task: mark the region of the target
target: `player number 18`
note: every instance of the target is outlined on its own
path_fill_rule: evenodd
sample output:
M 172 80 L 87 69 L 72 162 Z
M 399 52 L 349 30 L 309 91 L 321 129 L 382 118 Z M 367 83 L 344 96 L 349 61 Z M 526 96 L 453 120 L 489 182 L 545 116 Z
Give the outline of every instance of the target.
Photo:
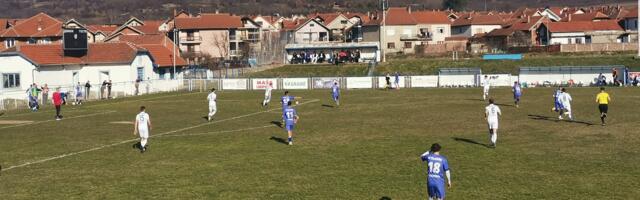
M 429 168 L 429 172 L 433 174 L 438 174 L 440 173 L 440 169 L 441 163 L 435 162 L 429 162 L 428 164 Z

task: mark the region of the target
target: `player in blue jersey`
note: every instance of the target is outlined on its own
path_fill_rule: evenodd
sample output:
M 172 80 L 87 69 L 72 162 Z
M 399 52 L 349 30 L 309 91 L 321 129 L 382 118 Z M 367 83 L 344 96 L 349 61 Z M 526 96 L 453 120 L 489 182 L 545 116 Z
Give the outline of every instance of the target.
M 554 98 L 554 108 L 552 110 L 555 112 L 559 112 L 564 108 L 561 103 L 559 99 L 560 96 L 562 92 L 560 87 L 558 87 L 554 92 L 553 96 Z
M 340 90 L 337 80 L 332 87 L 332 97 L 338 107 L 340 104 L 339 100 L 340 94 Z
M 288 143 L 289 145 L 293 145 L 293 132 L 294 126 L 297 122 L 299 120 L 299 116 L 297 114 L 296 110 L 292 107 L 291 106 L 291 101 L 288 102 L 288 107 L 284 110 L 285 126 L 288 133 Z
M 284 94 L 284 96 L 282 96 L 280 101 L 281 101 L 282 108 L 283 114 L 282 116 L 283 122 L 284 123 L 285 116 L 284 115 L 285 112 L 284 112 L 286 108 L 288 108 L 291 104 L 288 103 L 297 99 L 301 99 L 298 97 L 296 97 L 289 95 L 289 91 L 285 91 Z M 298 104 L 297 100 L 295 103 Z
M 445 199 L 445 176 L 446 174 L 447 184 L 450 189 L 451 187 L 451 176 L 447 158 L 439 154 L 441 147 L 438 143 L 434 143 L 431 147 L 430 151 L 428 151 L 421 155 L 422 162 L 427 162 L 428 166 L 427 191 L 428 189 L 429 200 L 437 199 L 441 200 Z
M 522 94 L 522 89 L 520 83 L 516 81 L 513 86 L 512 89 L 513 94 L 514 96 L 514 100 L 516 108 L 519 108 L 519 104 L 520 98 Z

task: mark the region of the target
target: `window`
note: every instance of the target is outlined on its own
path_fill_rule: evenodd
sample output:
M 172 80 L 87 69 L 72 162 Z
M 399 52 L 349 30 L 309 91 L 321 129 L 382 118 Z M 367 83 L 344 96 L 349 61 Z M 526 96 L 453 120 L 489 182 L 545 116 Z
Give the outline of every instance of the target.
M 37 40 L 33 38 L 29 38 L 27 42 L 29 44 L 36 44 L 37 42 Z
M 348 23 L 348 21 L 346 20 L 341 20 L 341 24 L 343 24 L 343 25 Z
M 187 45 L 187 52 L 194 53 L 195 53 L 195 46 L 193 45 Z
M 137 70 L 137 76 L 138 80 L 144 80 L 144 68 L 142 67 L 138 67 Z
M 262 21 L 258 21 L 256 22 L 261 28 L 263 26 L 263 22 Z
M 310 25 L 310 27 L 315 27 L 315 24 L 312 23 L 308 25 Z
M 319 35 L 320 39 L 319 37 L 319 41 L 328 41 L 327 36 L 327 32 L 320 32 Z
M 387 44 L 387 49 L 395 49 L 395 43 L 391 42 Z
M 51 39 L 49 38 L 42 38 L 41 41 L 42 44 L 50 44 L 51 43 Z
M 16 88 L 20 87 L 20 74 L 16 73 L 10 73 L 6 74 L 3 74 L 3 87 L 6 88 Z
M 175 74 L 174 70 L 170 70 L 170 79 L 175 79 Z
M 15 46 L 15 39 L 13 38 L 8 38 L 5 40 L 5 44 L 6 48 L 11 48 L 11 47 Z
M 387 36 L 394 36 L 395 34 L 395 30 L 393 29 L 387 29 L 386 32 L 387 32 Z
M 592 42 L 591 36 L 586 36 L 585 39 L 585 43 L 587 44 L 591 44 Z
M 404 44 L 404 48 L 408 49 L 412 48 L 412 42 L 405 42 Z
M 578 44 L 582 44 L 583 43 L 581 38 L 575 38 L 575 43 Z
M 159 71 L 159 77 L 161 80 L 165 79 L 166 69 L 164 68 L 160 68 Z
M 443 34 L 444 34 L 444 28 L 442 27 L 438 27 L 437 30 L 438 33 Z
M 235 40 L 236 38 L 236 31 L 235 29 L 231 29 L 230 31 L 229 29 L 229 34 L 230 40 Z

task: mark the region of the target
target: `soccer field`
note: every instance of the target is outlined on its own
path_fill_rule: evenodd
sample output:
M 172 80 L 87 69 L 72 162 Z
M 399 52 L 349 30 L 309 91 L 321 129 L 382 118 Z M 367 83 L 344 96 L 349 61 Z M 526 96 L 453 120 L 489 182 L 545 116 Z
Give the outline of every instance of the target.
M 451 167 L 453 187 L 447 190 L 447 199 L 637 199 L 640 195 L 640 138 L 638 105 L 640 94 L 636 88 L 608 88 L 613 99 L 607 126 L 600 126 L 595 96 L 597 88 L 570 88 L 576 122 L 558 121 L 553 111 L 552 88 L 525 89 L 520 108 L 514 108 L 509 88 L 492 89 L 492 94 L 502 110 L 497 149 L 487 148 L 488 138 L 480 89 L 406 89 L 395 91 L 373 90 L 343 90 L 340 107 L 334 107 L 328 90 L 291 91 L 292 95 L 303 97 L 296 109 L 301 118 L 296 127 L 293 146 L 285 145 L 286 132 L 275 124 L 281 120 L 281 110 L 278 100 L 283 91 L 275 91 L 269 108 L 261 108 L 263 91 L 218 92 L 218 112 L 213 122 L 206 122 L 207 104 L 205 93 L 174 93 L 135 97 L 104 102 L 89 102 L 83 106 L 63 106 L 64 121 L 53 121 L 53 110 L 47 108 L 36 113 L 11 111 L 0 116 L 0 199 L 307 199 L 426 199 L 426 166 L 418 157 L 434 143 L 440 143 Z M 145 105 L 153 123 L 148 151 L 143 154 L 132 147 L 137 141 L 131 124 L 141 105 Z

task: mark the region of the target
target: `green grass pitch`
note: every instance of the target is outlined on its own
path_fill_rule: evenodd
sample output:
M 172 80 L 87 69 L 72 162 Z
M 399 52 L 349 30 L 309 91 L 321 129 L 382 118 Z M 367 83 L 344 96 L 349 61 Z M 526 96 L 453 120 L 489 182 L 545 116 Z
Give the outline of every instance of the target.
M 640 94 L 636 88 L 609 88 L 613 100 L 607 127 L 600 126 L 595 96 L 598 90 L 594 88 L 568 88 L 574 99 L 573 108 L 578 122 L 558 121 L 556 113 L 550 111 L 553 105 L 551 88 L 525 89 L 520 108 L 513 108 L 510 89 L 504 88 L 493 89 L 492 94 L 503 111 L 496 150 L 487 148 L 488 138 L 483 112 L 486 104 L 481 98 L 481 88 L 470 89 L 404 89 L 396 91 L 370 90 L 343 90 L 341 107 L 334 107 L 328 90 L 291 91 L 293 95 L 303 97 L 297 109 L 301 118 L 296 128 L 294 146 L 285 146 L 286 132 L 272 123 L 280 121 L 281 112 L 278 102 L 281 90 L 276 91 L 270 108 L 261 108 L 263 91 L 239 92 L 224 91 L 218 93 L 218 112 L 213 122 L 206 123 L 207 105 L 205 93 L 172 93 L 88 103 L 83 106 L 63 106 L 64 121 L 53 121 L 53 112 L 49 107 L 36 113 L 25 111 L 9 111 L 0 117 L 0 164 L 3 168 L 0 177 L 0 199 L 349 199 L 426 199 L 426 166 L 418 157 L 437 141 L 443 146 L 442 154 L 448 157 L 452 173 L 453 188 L 447 190 L 447 199 L 636 199 L 640 194 L 640 141 L 638 105 Z M 131 147 L 136 141 L 131 123 L 140 105 L 146 106 L 153 122 L 149 150 L 143 154 Z M 28 124 L 6 124 L 15 120 L 32 121 Z

